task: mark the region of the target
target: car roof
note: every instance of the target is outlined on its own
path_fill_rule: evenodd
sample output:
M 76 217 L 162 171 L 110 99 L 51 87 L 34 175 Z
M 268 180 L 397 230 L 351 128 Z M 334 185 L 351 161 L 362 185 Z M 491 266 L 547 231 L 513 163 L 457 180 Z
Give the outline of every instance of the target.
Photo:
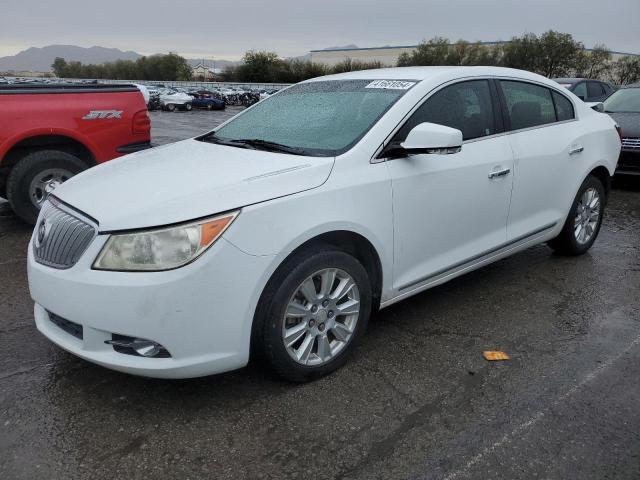
M 582 78 L 553 78 L 552 80 L 558 83 L 573 84 L 577 83 L 586 79 Z
M 551 79 L 558 83 L 568 83 L 573 84 L 578 83 L 578 82 L 587 80 L 590 81 L 594 81 L 602 83 L 608 83 L 608 82 L 601 80 L 597 79 L 583 78 L 555 78 Z
M 314 78 L 306 81 L 307 82 L 334 80 L 375 80 L 379 79 L 392 80 L 408 80 L 421 81 L 428 80 L 432 78 L 445 76 L 453 78 L 460 78 L 478 76 L 485 76 L 508 77 L 532 80 L 549 84 L 550 80 L 540 75 L 523 70 L 501 67 L 477 66 L 417 66 L 415 67 L 395 67 L 354 71 Z

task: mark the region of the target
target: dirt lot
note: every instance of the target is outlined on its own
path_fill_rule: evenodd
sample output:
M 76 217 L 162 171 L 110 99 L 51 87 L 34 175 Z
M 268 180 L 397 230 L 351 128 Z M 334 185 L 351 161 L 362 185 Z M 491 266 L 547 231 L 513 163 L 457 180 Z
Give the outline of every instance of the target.
M 77 359 L 45 340 L 35 329 L 26 278 L 25 252 L 31 230 L 0 205 L 0 479 L 77 479 L 158 478 L 168 479 L 311 478 L 315 479 L 478 478 L 639 478 L 640 470 L 640 182 L 616 183 L 600 236 L 590 253 L 578 258 L 557 257 L 545 246 L 538 246 L 412 298 L 379 313 L 351 362 L 337 373 L 312 384 L 291 386 L 255 364 L 234 373 L 193 380 L 165 381 L 140 378 L 113 372 Z M 207 112 L 152 113 L 154 142 L 165 143 L 206 131 L 232 112 Z M 509 362 L 487 363 L 480 353 L 486 349 L 503 349 L 512 356 Z

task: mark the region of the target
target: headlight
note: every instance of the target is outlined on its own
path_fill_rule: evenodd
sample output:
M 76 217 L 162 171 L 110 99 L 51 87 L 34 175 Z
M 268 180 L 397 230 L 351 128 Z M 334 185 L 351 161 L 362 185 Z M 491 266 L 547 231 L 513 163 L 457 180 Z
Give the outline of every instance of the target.
M 93 264 L 93 269 L 104 270 L 127 271 L 159 271 L 177 268 L 187 264 L 199 256 L 218 239 L 238 215 L 238 211 L 178 226 L 128 233 L 111 235 Z

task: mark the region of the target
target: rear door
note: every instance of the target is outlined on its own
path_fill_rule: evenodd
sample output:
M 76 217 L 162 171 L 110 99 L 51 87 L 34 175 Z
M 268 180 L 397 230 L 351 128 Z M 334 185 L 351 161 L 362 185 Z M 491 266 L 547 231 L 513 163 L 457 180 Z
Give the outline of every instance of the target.
M 543 234 L 554 228 L 560 222 L 564 222 L 567 209 L 570 203 L 577 174 L 577 160 L 583 154 L 581 140 L 583 132 L 575 118 L 574 106 L 568 97 L 546 86 L 522 81 L 499 80 L 508 131 L 512 132 L 507 135 L 515 156 L 513 188 L 507 231 L 507 239 L 511 242 Z
M 426 100 L 400 129 L 394 138 L 393 142 L 402 142 L 412 128 L 422 122 L 437 123 L 463 131 L 464 143 L 460 152 L 451 154 L 428 154 L 412 155 L 387 161 L 393 188 L 394 230 L 394 286 L 402 293 L 476 259 L 506 241 L 506 225 L 512 186 L 513 155 L 507 138 L 502 134 L 501 117 L 495 103 L 494 87 L 488 79 L 459 82 L 442 88 Z

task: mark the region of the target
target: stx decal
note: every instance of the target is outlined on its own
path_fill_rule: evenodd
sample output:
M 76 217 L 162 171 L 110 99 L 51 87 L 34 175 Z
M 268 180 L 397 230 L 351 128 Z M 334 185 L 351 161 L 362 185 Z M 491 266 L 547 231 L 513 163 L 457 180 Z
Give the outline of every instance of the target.
M 85 120 L 108 119 L 120 119 L 123 111 L 113 110 L 92 110 L 81 119 Z

